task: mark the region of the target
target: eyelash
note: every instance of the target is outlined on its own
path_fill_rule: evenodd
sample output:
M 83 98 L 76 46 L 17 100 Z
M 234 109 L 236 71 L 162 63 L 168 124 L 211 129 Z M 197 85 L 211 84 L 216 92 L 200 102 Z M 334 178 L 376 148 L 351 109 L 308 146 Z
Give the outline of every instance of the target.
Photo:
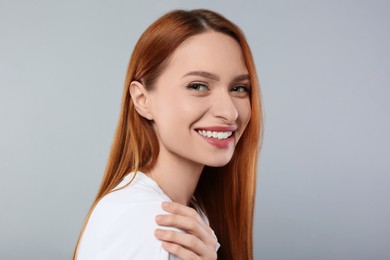
M 207 84 L 201 83 L 192 83 L 188 85 L 187 88 L 191 90 L 201 92 L 205 91 L 209 91 L 210 90 Z M 231 88 L 232 93 L 233 92 L 242 93 L 250 93 L 250 87 L 246 85 L 237 85 Z M 201 87 L 207 88 L 203 90 L 198 89 Z M 241 89 L 239 92 L 238 89 Z
M 239 85 L 232 87 L 232 88 L 231 90 L 235 92 L 244 92 L 249 93 L 250 91 L 250 87 L 246 85 Z M 237 91 L 238 87 L 239 88 L 243 89 L 243 91 Z
M 194 91 L 206 91 L 206 90 L 208 91 L 209 89 L 207 85 L 203 83 L 192 83 L 188 85 L 187 88 Z M 199 90 L 199 87 L 204 87 L 207 89 L 205 90 Z

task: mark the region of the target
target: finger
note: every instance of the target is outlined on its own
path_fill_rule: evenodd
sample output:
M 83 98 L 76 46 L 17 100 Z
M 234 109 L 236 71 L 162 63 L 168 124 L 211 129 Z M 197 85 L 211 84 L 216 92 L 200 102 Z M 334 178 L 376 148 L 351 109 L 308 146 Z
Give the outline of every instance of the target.
M 163 203 L 162 201 L 162 208 L 166 211 L 173 214 L 184 216 L 191 217 L 199 221 L 200 222 L 204 223 L 204 222 L 201 218 L 196 210 L 188 206 L 185 206 L 179 203 L 173 202 L 164 201 Z
M 181 259 L 192 259 L 196 260 L 201 258 L 193 252 L 179 245 L 172 243 L 164 241 L 162 244 L 162 247 L 168 252 L 176 256 Z
M 162 208 L 166 211 L 173 214 L 178 215 L 184 216 L 188 217 L 193 218 L 199 222 L 209 233 L 213 233 L 212 229 L 205 223 L 196 210 L 192 208 L 178 203 L 166 201 L 162 203 Z
M 159 239 L 168 242 L 180 245 L 187 249 L 191 250 L 191 251 L 200 256 L 206 256 L 210 254 L 208 251 L 212 250 L 206 246 L 200 239 L 195 236 L 190 234 L 186 234 L 170 230 L 159 229 L 155 229 L 155 236 Z
M 180 215 L 167 214 L 165 215 L 156 215 L 156 223 L 162 226 L 166 226 L 180 228 L 178 229 L 189 231 L 193 235 L 197 237 L 205 243 L 209 247 L 215 249 L 216 243 L 217 245 L 217 240 L 214 235 L 209 233 L 205 228 L 194 219 L 189 217 L 180 216 Z

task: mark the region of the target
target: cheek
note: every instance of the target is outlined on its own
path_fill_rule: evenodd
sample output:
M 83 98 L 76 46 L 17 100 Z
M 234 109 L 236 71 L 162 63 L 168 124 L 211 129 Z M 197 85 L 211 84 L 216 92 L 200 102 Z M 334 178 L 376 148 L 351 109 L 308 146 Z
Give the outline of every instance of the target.
M 244 101 L 246 102 L 239 102 L 238 107 L 239 117 L 244 130 L 250 119 L 251 115 L 251 107 L 249 99 L 247 100 Z
M 164 95 L 164 97 L 160 96 L 156 101 L 153 106 L 153 110 L 154 120 L 159 130 L 165 132 L 169 131 L 170 135 L 176 134 L 183 133 L 183 131 L 188 132 L 188 130 L 191 126 L 202 114 L 202 112 L 200 108 L 204 107 L 199 105 L 199 100 L 194 99 L 183 95 Z
M 238 133 L 237 134 L 237 138 L 238 136 L 237 142 L 239 141 L 248 124 L 251 117 L 251 106 L 249 101 L 244 103 L 241 103 L 237 108 L 239 113 L 240 129 Z
M 165 121 L 170 120 L 176 116 L 175 111 L 177 112 L 177 110 L 180 105 L 177 101 L 175 95 L 169 94 L 169 91 L 165 92 L 160 91 L 156 93 L 153 97 L 152 102 L 152 111 L 153 117 L 155 121 Z

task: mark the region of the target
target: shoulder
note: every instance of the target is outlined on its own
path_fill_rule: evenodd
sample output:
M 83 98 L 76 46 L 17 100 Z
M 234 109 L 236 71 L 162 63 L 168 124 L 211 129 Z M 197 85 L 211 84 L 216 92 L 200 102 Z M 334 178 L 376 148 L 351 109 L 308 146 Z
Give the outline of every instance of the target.
M 164 212 L 161 208 L 161 202 L 168 200 L 156 184 L 142 173 L 137 173 L 134 179 L 132 179 L 133 175 L 129 175 L 110 193 L 105 196 L 98 202 L 89 219 L 87 228 L 92 227 L 100 229 L 107 228 L 123 222 L 132 226 L 136 223 L 135 227 L 149 225 L 154 222 L 154 216 L 157 214 L 163 214 Z
M 137 174 L 132 183 L 126 186 L 132 176 L 129 176 L 117 186 L 122 189 L 115 190 L 104 197 L 100 200 L 94 209 L 90 217 L 79 245 L 78 254 L 78 260 L 87 259 L 168 259 L 169 255 L 161 246 L 161 242 L 154 237 L 154 230 L 159 227 L 155 222 L 155 215 L 167 213 L 161 209 L 161 202 L 170 199 L 165 197 L 153 183 L 148 180 L 146 176 Z

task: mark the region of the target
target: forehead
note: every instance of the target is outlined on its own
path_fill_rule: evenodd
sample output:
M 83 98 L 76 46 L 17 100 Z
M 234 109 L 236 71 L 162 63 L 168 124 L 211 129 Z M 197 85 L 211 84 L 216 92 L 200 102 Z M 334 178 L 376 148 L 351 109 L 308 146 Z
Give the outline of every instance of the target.
M 209 31 L 192 37 L 181 44 L 173 53 L 167 65 L 166 70 L 167 73 L 175 73 L 178 75 L 183 75 L 189 71 L 198 70 L 206 71 L 217 74 L 221 77 L 226 77 L 235 76 L 239 74 L 244 74 L 248 73 L 240 46 L 234 38 L 222 33 Z

